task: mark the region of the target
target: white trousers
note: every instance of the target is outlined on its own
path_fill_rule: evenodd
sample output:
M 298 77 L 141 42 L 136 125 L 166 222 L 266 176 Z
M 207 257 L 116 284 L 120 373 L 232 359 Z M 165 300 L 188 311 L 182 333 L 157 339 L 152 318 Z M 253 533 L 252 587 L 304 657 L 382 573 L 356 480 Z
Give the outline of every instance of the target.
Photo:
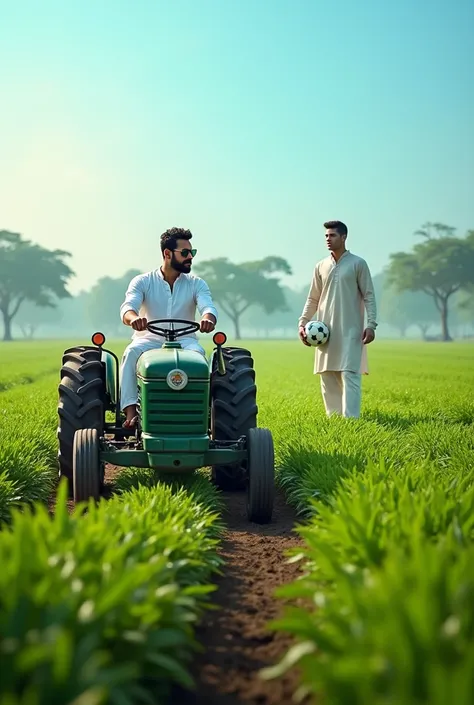
M 321 391 L 327 415 L 336 414 L 346 417 L 352 417 L 359 418 L 361 406 L 361 375 L 350 371 L 345 370 L 343 371 L 328 371 L 320 374 Z
M 135 339 L 128 345 L 123 354 L 120 371 L 121 375 L 121 410 L 130 405 L 135 404 L 136 406 L 138 400 L 137 389 L 136 368 L 139 357 L 145 352 L 151 350 L 162 348 L 163 342 L 158 337 L 157 340 Z M 194 350 L 205 356 L 205 350 L 195 338 L 180 338 L 179 341 L 183 348 L 189 350 Z

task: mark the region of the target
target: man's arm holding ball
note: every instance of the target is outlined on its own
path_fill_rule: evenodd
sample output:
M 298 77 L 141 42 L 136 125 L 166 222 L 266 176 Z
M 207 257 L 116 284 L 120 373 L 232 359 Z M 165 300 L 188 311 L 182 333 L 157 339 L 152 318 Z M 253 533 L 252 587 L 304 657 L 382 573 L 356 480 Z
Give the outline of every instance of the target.
M 314 271 L 306 302 L 298 322 L 298 332 L 300 340 L 307 346 L 310 346 L 306 339 L 305 326 L 313 317 L 317 310 L 321 294 L 321 282 L 318 267 L 316 267 Z

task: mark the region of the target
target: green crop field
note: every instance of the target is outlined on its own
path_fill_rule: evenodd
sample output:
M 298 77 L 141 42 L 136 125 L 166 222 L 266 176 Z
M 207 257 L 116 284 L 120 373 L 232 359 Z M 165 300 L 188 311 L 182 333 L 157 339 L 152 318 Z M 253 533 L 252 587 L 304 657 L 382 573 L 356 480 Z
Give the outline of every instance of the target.
M 282 590 L 282 596 L 303 597 L 304 607 L 287 609 L 281 620 L 268 627 L 293 633 L 298 642 L 280 663 L 262 673 L 263 678 L 276 678 L 291 664 L 298 663 L 302 670 L 301 692 L 315 693 L 318 702 L 334 705 L 446 705 L 472 705 L 474 697 L 474 345 L 466 343 L 438 344 L 377 341 L 369 350 L 370 375 L 363 380 L 363 419 L 325 418 L 317 378 L 312 375 L 313 352 L 297 342 L 242 342 L 254 355 L 259 397 L 259 424 L 273 431 L 279 484 L 299 513 L 304 549 L 291 560 L 301 560 L 304 578 Z M 195 648 L 194 625 L 211 599 L 214 571 L 225 570 L 217 551 L 222 528 L 220 495 L 209 484 L 204 470 L 186 482 L 154 487 L 147 472 L 125 471 L 118 481 L 116 496 L 81 516 L 79 511 L 69 515 L 60 501 L 54 519 L 44 509 L 55 483 L 57 388 L 61 355 L 69 341 L 0 344 L 0 654 L 0 702 L 10 705 L 81 705 L 167 703 L 167 685 L 189 682 L 188 666 Z M 119 354 L 126 343 L 108 344 Z

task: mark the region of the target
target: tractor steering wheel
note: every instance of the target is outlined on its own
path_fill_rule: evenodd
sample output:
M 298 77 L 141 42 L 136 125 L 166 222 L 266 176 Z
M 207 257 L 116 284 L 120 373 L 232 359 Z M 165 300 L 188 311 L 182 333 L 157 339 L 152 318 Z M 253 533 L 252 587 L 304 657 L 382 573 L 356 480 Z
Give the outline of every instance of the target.
M 171 342 L 176 340 L 179 337 L 196 332 L 200 329 L 200 323 L 195 322 L 182 319 L 157 319 L 148 322 L 146 327 L 149 331 L 158 335 L 163 335 L 167 341 Z M 171 324 L 171 329 L 164 328 L 155 324 L 166 323 L 164 322 Z M 174 329 L 174 323 L 181 323 L 186 325 L 178 330 Z

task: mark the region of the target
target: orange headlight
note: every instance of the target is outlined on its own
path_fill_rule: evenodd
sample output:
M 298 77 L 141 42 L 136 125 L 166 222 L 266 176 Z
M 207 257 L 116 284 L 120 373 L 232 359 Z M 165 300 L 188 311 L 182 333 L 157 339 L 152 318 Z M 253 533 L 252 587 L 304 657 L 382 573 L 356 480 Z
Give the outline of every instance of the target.
M 99 347 L 103 345 L 104 344 L 106 339 L 104 334 L 100 332 L 95 332 L 91 339 L 93 344 Z
M 213 337 L 213 341 L 215 345 L 223 345 L 226 341 L 227 339 L 226 335 L 222 332 L 217 332 Z

